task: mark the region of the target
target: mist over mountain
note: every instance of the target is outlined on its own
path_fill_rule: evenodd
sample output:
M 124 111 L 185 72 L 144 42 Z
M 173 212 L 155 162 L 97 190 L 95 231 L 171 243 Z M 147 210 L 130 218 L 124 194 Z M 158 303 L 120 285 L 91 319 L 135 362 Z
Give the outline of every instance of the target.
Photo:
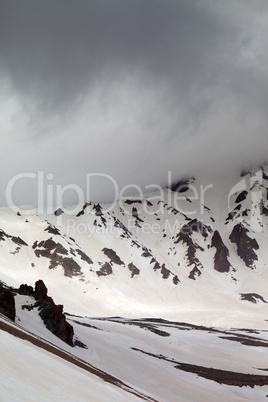
M 265 401 L 268 395 L 268 310 L 267 263 L 268 197 L 267 118 L 268 0 L 125 0 L 45 0 L 0 0 L 0 111 L 1 146 L 0 151 L 0 377 L 1 401 L 63 401 L 125 402 L 142 400 L 158 402 L 243 401 Z
M 204 0 L 198 2 L 180 1 L 131 0 L 126 3 L 114 0 L 66 2 L 61 0 L 42 2 L 0 0 L 1 20 L 0 37 L 1 53 L 0 70 L 2 86 L 0 95 L 1 119 L 1 170 L 0 174 L 1 192 L 0 205 L 7 205 L 5 189 L 15 175 L 26 173 L 36 174 L 40 171 L 54 176 L 48 184 L 55 186 L 77 185 L 86 193 L 86 175 L 96 173 L 110 175 L 121 188 L 128 184 L 143 186 L 150 184 L 166 185 L 169 170 L 177 181 L 182 177 L 226 171 L 244 165 L 264 163 L 267 146 L 267 72 L 264 67 L 267 63 L 267 28 L 268 8 L 265 0 L 252 2 L 239 0 L 225 2 Z M 34 179 L 24 178 L 14 187 L 14 200 L 17 205 L 37 205 L 37 184 Z M 114 200 L 113 187 L 104 183 L 93 185 L 91 200 L 106 202 Z M 65 193 L 65 204 L 75 204 L 79 201 L 74 190 Z

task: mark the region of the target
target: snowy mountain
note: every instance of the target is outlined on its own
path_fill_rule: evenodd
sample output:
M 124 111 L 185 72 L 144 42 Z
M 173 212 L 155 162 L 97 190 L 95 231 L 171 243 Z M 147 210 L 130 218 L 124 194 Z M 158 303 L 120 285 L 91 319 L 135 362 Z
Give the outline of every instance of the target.
M 28 364 L 36 367 L 37 356 L 44 361 L 44 371 L 52 367 L 58 377 L 58 366 L 64 364 L 54 349 L 48 352 L 44 346 L 48 341 L 51 348 L 60 348 L 67 360 L 72 356 L 74 366 L 66 365 L 66 377 L 59 386 L 68 395 L 61 400 L 77 400 L 74 389 L 67 392 L 70 375 L 81 383 L 79 400 L 136 400 L 140 399 L 164 401 L 237 400 L 264 400 L 268 394 L 267 357 L 268 334 L 267 239 L 268 213 L 268 165 L 205 182 L 192 178 L 141 196 L 125 198 L 113 204 L 97 204 L 89 201 L 72 209 L 61 207 L 52 214 L 29 213 L 26 207 L 15 210 L 0 209 L 0 277 L 3 295 L 1 311 L 7 315 L 7 304 L 14 323 L 1 317 L 1 344 L 8 345 L 2 363 L 6 375 L 1 384 L 6 391 L 3 400 L 7 400 L 10 392 L 13 400 L 29 400 L 30 381 L 23 376 L 23 363 L 34 353 L 35 360 Z M 15 376 L 18 388 L 26 390 L 22 399 L 9 387 Z M 44 396 L 44 400 L 58 400 L 56 387 Z M 41 380 L 33 379 L 35 392 L 44 385 Z M 15 370 L 9 362 L 17 359 L 18 350 L 22 351 Z M 10 306 L 5 297 L 14 297 L 14 310 Z M 48 373 L 46 378 L 53 383 L 53 375 Z M 91 368 L 85 377 L 85 365 Z M 93 393 L 85 389 L 87 381 Z M 18 338 L 12 338 L 14 330 Z M 76 367 L 78 361 L 84 365 Z

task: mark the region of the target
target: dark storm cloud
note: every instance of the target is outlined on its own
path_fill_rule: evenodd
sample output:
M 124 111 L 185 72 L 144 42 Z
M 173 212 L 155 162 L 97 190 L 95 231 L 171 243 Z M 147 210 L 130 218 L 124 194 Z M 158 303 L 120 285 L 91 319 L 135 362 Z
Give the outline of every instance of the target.
M 67 101 L 72 101 L 86 88 L 96 84 L 96 79 L 108 85 L 110 79 L 119 79 L 124 71 L 134 74 L 144 74 L 152 80 L 164 80 L 181 91 L 189 91 L 189 85 L 193 86 L 201 78 L 209 81 L 214 80 L 220 60 L 216 60 L 219 54 L 237 51 L 232 44 L 235 27 L 228 23 L 211 18 L 208 12 L 208 7 L 199 2 L 186 1 L 130 0 L 126 1 L 116 0 L 75 1 L 57 0 L 36 1 L 30 0 L 11 1 L 2 1 L 1 40 L 2 56 L 5 68 L 10 72 L 15 87 L 25 95 L 37 97 L 38 101 L 58 106 Z
M 4 168 L 1 174 L 4 187 L 11 176 L 17 172 L 42 170 L 53 173 L 60 184 L 76 183 L 82 187 L 85 173 L 100 171 L 110 173 L 121 185 L 130 181 L 135 183 L 164 182 L 167 170 L 171 169 L 177 177 L 192 172 L 213 170 L 261 160 L 264 156 L 268 145 L 266 107 L 268 100 L 267 75 L 267 40 L 268 6 L 266 0 L 197 0 L 45 0 L 0 0 L 0 70 L 3 86 L 0 100 L 3 113 L 0 123 Z M 104 192 L 100 191 L 100 197 L 110 197 Z

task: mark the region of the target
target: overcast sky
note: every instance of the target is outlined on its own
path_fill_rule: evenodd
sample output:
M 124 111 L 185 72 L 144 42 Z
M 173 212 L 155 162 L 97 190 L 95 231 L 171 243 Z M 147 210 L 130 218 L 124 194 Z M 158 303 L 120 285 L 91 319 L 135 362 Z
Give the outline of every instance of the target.
M 50 183 L 52 193 L 56 184 L 66 185 L 75 184 L 86 194 L 86 174 L 91 173 L 107 173 L 121 186 L 130 183 L 141 185 L 156 183 L 165 185 L 169 169 L 174 180 L 187 175 L 208 174 L 268 159 L 268 0 L 14 0 L 0 0 L 0 133 L 1 137 L 0 158 L 1 163 L 0 178 L 1 190 L 0 205 L 5 205 L 5 189 L 15 174 L 44 172 L 44 186 Z M 14 202 L 18 204 L 35 204 L 37 200 L 37 181 L 30 177 L 14 184 Z M 92 192 L 92 198 L 107 201 L 113 197 L 112 183 L 102 179 Z M 73 191 L 65 193 L 65 203 L 77 201 Z

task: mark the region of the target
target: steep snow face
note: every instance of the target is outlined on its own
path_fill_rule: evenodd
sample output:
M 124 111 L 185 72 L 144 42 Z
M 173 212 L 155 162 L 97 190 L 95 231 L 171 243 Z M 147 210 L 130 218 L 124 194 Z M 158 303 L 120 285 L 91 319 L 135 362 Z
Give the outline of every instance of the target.
M 49 215 L 27 215 L 26 211 L 21 210 L 16 213 L 3 208 L 0 213 L 0 279 L 8 285 L 17 287 L 22 283 L 33 285 L 39 279 L 43 279 L 55 303 L 64 305 L 65 310 L 72 314 L 94 316 L 158 317 L 207 325 L 268 329 L 267 247 L 268 201 L 268 168 L 266 166 L 250 172 L 237 173 L 214 183 L 200 183 L 192 178 L 182 192 L 165 189 L 129 199 L 119 200 L 116 205 L 96 204 L 88 202 L 76 209 L 76 214 L 62 208 Z

